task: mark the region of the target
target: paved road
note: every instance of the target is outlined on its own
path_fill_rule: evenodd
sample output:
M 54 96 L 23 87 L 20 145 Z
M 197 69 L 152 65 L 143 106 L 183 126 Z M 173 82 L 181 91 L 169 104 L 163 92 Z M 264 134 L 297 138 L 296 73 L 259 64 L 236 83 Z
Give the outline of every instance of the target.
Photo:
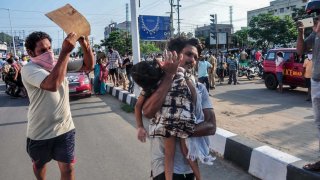
M 76 142 L 76 154 L 77 158 L 76 169 L 76 178 L 82 180 L 94 179 L 99 180 L 148 180 L 150 172 L 149 145 L 148 143 L 143 144 L 138 142 L 135 137 L 136 132 L 134 126 L 134 117 L 132 113 L 126 113 L 121 110 L 121 103 L 113 97 L 109 96 L 101 96 L 75 100 L 71 101 L 71 107 L 74 120 L 77 129 Z M 4 86 L 0 84 L 0 140 L 1 144 L 0 155 L 0 180 L 25 179 L 34 179 L 32 171 L 31 162 L 25 151 L 25 145 L 26 119 L 28 100 L 19 98 L 13 100 L 4 93 Z M 243 180 L 250 180 L 254 178 L 231 164 L 219 158 L 215 162 L 215 166 L 201 166 L 201 170 L 204 180 L 232 180 L 236 179 Z M 48 180 L 54 180 L 59 178 L 58 168 L 56 163 L 50 162 L 48 168 Z
M 319 147 L 317 135 L 317 130 L 314 124 L 311 102 L 305 101 L 306 95 L 306 88 L 298 88 L 292 91 L 286 86 L 283 94 L 266 89 L 262 80 L 249 81 L 242 78 L 239 85 L 226 85 L 226 82 L 221 86 L 217 86 L 215 90 L 211 92 L 214 97 L 212 98 L 215 105 L 215 111 L 217 116 L 218 126 L 240 135 L 256 140 L 280 150 L 296 156 L 308 161 L 313 161 L 319 158 Z

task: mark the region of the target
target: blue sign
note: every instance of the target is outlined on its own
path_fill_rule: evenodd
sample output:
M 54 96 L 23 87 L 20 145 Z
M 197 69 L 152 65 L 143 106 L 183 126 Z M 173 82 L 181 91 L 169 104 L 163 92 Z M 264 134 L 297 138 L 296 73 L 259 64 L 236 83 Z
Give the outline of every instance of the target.
M 140 15 L 138 19 L 139 27 L 140 40 L 159 41 L 164 41 L 170 38 L 170 17 L 162 16 L 154 16 Z

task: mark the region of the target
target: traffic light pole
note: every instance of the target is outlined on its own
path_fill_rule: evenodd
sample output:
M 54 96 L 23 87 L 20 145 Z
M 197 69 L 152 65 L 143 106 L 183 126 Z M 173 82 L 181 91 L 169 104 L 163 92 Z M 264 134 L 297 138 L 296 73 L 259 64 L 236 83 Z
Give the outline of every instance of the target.
M 218 35 L 217 22 L 217 14 L 215 14 L 215 26 L 216 40 L 216 54 L 218 54 L 219 44 L 218 39 Z

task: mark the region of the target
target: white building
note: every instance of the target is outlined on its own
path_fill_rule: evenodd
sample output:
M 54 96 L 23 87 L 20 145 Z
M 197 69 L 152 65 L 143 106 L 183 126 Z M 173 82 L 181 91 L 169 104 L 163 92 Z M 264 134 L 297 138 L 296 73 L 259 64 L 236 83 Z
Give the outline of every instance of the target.
M 104 35 L 105 39 L 109 38 L 109 34 L 114 31 L 118 30 L 127 31 L 127 29 L 130 35 L 131 31 L 131 21 L 125 21 L 121 23 L 118 23 L 114 22 L 110 24 L 106 27 L 105 28 Z
M 270 13 L 276 16 L 283 17 L 286 15 L 292 16 L 293 10 L 295 8 L 304 8 L 306 4 L 306 3 L 301 0 L 276 0 L 270 2 L 270 6 L 265 7 L 263 8 L 252 10 L 247 12 L 247 19 L 248 25 L 252 17 L 256 16 L 260 14 Z

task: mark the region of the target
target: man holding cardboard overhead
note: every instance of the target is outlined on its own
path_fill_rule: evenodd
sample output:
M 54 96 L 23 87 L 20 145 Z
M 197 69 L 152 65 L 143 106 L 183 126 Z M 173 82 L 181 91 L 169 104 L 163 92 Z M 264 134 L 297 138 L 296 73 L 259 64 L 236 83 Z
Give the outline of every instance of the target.
M 65 76 L 67 71 L 91 71 L 93 68 L 93 54 L 87 36 L 79 35 L 73 32 L 69 33 L 63 42 L 59 58 L 55 61 L 51 43 L 51 39 L 49 35 L 43 32 L 32 32 L 26 39 L 25 46 L 29 55 L 31 58 L 31 62 L 24 66 L 22 70 L 22 81 L 27 90 L 30 101 L 28 114 L 27 137 L 27 151 L 33 162 L 33 167 L 34 173 L 37 179 L 45 179 L 46 173 L 46 164 L 53 159 L 57 161 L 61 174 L 61 179 L 74 179 L 74 168 L 73 164 L 75 159 L 74 155 L 75 139 L 75 128 L 70 111 L 68 82 Z M 77 41 L 80 43 L 84 56 L 83 60 L 68 61 L 71 52 L 74 48 Z

